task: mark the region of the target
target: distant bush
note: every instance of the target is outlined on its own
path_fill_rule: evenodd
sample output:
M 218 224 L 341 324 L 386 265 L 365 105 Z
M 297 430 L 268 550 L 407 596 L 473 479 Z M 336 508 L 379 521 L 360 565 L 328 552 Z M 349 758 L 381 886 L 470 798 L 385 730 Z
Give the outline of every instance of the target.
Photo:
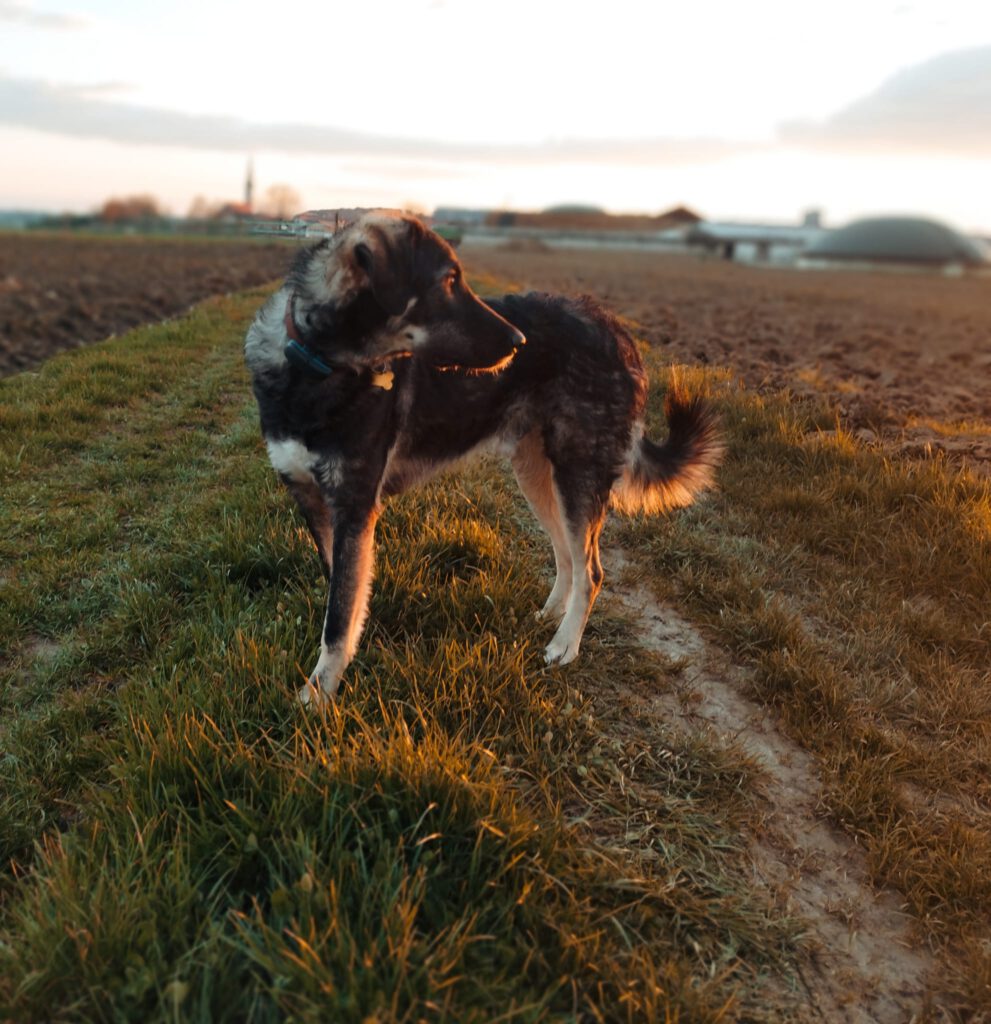
M 157 200 L 151 195 L 143 194 L 120 198 L 114 197 L 105 201 L 97 215 L 99 220 L 109 223 L 126 223 L 145 222 L 165 218 L 165 212 Z

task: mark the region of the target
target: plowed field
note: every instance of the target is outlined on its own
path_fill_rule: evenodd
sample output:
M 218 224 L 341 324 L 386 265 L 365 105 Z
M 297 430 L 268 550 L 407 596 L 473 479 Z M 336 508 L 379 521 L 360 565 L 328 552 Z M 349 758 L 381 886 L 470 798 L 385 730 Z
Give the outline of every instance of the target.
M 54 353 L 118 334 L 140 324 L 162 320 L 177 315 L 205 297 L 256 285 L 283 275 L 292 252 L 285 245 L 247 241 L 167 240 L 127 238 L 99 239 L 57 235 L 11 234 L 0 234 L 0 377 L 36 366 Z
M 521 288 L 591 294 L 631 321 L 635 332 L 655 347 L 670 351 L 672 361 L 697 361 L 730 367 L 751 388 L 786 388 L 797 394 L 822 393 L 838 406 L 845 425 L 867 441 L 923 458 L 940 451 L 985 473 L 991 469 L 991 278 L 950 279 L 934 274 L 805 272 L 760 268 L 647 253 L 467 247 L 461 253 L 469 271 L 489 272 Z M 282 277 L 292 252 L 285 245 L 259 242 L 78 238 L 72 236 L 0 234 L 0 376 L 32 368 L 54 353 L 178 314 L 200 299 Z
M 696 361 L 731 368 L 750 387 L 826 395 L 841 410 L 844 424 L 866 441 L 883 443 L 886 448 L 924 457 L 940 451 L 985 473 L 991 471 L 991 277 L 948 278 L 935 273 L 804 271 L 763 268 L 646 253 L 475 248 L 461 250 L 468 268 L 507 278 L 520 288 L 574 293 L 588 292 L 633 322 L 635 333 L 679 363 Z

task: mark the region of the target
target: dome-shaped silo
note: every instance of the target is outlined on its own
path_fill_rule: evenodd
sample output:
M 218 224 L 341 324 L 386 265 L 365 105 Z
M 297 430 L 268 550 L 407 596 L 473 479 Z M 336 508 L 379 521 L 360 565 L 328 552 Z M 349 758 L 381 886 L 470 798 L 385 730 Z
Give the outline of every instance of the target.
M 802 258 L 811 261 L 878 263 L 890 263 L 925 266 L 940 266 L 957 265 L 976 266 L 985 264 L 985 258 L 976 244 L 946 225 L 929 219 L 910 217 L 880 217 L 858 220 L 840 229 L 826 233 L 804 250 Z

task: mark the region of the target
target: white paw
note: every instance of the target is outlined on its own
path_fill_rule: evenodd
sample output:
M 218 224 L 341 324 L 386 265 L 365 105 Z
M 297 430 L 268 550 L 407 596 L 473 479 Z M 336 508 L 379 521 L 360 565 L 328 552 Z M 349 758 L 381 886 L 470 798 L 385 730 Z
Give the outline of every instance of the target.
M 570 643 L 555 637 L 545 650 L 545 662 L 549 665 L 557 664 L 565 665 L 575 660 L 579 652 L 579 642 Z
M 299 701 L 303 706 L 318 709 L 326 707 L 333 702 L 339 683 L 330 690 L 325 690 L 311 677 L 307 684 L 300 688 L 297 695 Z
M 553 594 L 548 599 L 543 608 L 536 612 L 535 617 L 537 621 L 559 620 L 563 617 L 566 603 L 564 599 L 556 600 Z
M 339 650 L 322 650 L 316 666 L 310 676 L 307 684 L 298 691 L 298 700 L 305 706 L 316 708 L 325 707 L 332 702 L 338 691 L 342 675 L 348 660 Z

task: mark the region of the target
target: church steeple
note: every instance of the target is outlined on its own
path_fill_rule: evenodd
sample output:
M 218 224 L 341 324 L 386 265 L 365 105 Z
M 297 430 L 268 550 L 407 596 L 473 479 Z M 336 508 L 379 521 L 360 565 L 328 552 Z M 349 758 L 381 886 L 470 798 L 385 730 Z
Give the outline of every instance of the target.
M 253 160 L 249 158 L 247 166 L 244 194 L 244 202 L 248 212 L 253 212 L 253 194 L 254 188 L 253 165 Z

